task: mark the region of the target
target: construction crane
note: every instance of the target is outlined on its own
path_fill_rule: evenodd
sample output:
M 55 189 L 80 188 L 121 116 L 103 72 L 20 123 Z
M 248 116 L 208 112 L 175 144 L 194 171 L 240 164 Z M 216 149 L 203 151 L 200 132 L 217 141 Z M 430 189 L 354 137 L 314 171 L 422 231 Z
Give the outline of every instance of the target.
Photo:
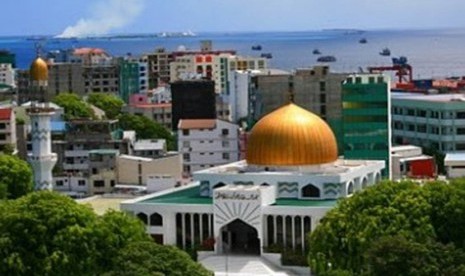
M 396 71 L 395 75 L 397 76 L 399 85 L 400 84 L 412 84 L 413 82 L 413 70 L 412 66 L 407 63 L 407 58 L 403 56 L 402 56 L 398 58 L 392 58 L 392 62 L 393 62 L 392 66 L 390 66 L 368 67 L 368 71 L 371 73 L 381 73 L 385 71 Z

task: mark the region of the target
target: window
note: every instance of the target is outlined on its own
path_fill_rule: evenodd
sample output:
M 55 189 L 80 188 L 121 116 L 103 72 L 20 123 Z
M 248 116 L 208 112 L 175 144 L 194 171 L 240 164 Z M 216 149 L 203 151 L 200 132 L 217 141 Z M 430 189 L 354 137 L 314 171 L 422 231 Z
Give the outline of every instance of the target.
M 183 141 L 183 147 L 190 147 L 190 142 L 188 141 Z
M 105 184 L 104 180 L 94 180 L 94 187 L 104 187 L 105 185 Z
M 184 136 L 188 136 L 189 134 L 189 130 L 187 129 L 183 129 L 182 132 Z
M 225 148 L 229 147 L 230 143 L 229 145 L 229 141 L 222 141 L 222 147 L 226 147 Z
M 0 129 L 5 129 L 6 128 L 6 124 L 4 123 L 0 123 Z
M 155 213 L 150 216 L 150 225 L 153 226 L 162 226 L 163 224 L 163 217 L 159 214 L 157 213 Z
M 375 83 L 375 77 L 370 76 L 368 79 L 368 82 L 371 84 Z
M 229 130 L 227 129 L 222 129 L 222 135 L 228 135 L 229 134 Z
M 356 85 L 357 84 L 361 84 L 362 82 L 362 78 L 360 77 L 356 77 L 355 80 Z
M 324 81 L 320 81 L 319 84 L 319 91 L 323 92 L 326 91 L 326 82 Z
M 349 195 L 353 194 L 354 191 L 353 182 L 349 182 L 348 186 L 347 187 L 347 195 Z
M 217 183 L 217 184 L 213 186 L 213 189 L 216 189 L 221 187 L 226 186 L 226 184 L 222 182 L 221 182 Z
M 326 103 L 326 94 L 322 93 L 320 95 L 320 103 Z
M 183 157 L 184 161 L 190 161 L 190 154 L 186 153 L 182 155 L 184 156 Z
M 309 184 L 303 188 L 302 191 L 302 197 L 309 198 L 319 198 L 320 196 L 320 192 L 319 188 L 311 184 Z
M 224 160 L 229 160 L 230 158 L 230 157 L 229 153 L 223 153 L 222 156 Z
M 115 187 L 115 180 L 111 180 L 110 182 L 110 186 L 113 187 Z
M 86 181 L 84 180 L 78 180 L 78 186 L 85 186 L 86 185 Z
M 136 216 L 145 224 L 147 224 L 148 218 L 146 214 L 144 213 L 138 213 Z
M 63 180 L 57 180 L 56 182 L 56 186 L 63 186 L 64 184 Z

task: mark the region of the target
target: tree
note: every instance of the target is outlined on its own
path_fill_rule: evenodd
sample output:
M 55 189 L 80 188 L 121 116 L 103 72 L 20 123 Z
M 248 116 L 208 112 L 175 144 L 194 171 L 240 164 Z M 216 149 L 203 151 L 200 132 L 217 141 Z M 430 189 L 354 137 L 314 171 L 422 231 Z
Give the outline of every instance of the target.
M 126 113 L 118 117 L 121 128 L 125 130 L 133 130 L 136 132 L 138 139 L 165 139 L 167 142 L 167 146 L 168 150 L 174 150 L 176 147 L 176 142 L 174 137 L 171 132 L 161 125 L 154 121 L 144 116 L 134 115 Z
M 22 196 L 32 191 L 33 189 L 33 177 L 32 170 L 28 163 L 22 160 L 15 156 L 11 155 L 4 154 L 0 154 L 0 199 L 14 199 Z
M 328 268 L 344 270 L 356 274 L 372 271 L 367 275 L 385 275 L 386 270 L 392 275 L 399 275 L 396 271 L 403 275 L 459 275 L 465 267 L 459 265 L 465 252 L 465 233 L 462 228 L 465 223 L 465 201 L 465 181 L 461 179 L 446 183 L 437 181 L 421 185 L 410 181 L 394 182 L 384 182 L 356 194 L 350 198 L 344 199 L 322 219 L 320 225 L 310 234 L 310 246 L 309 263 L 314 271 L 328 272 Z
M 419 243 L 409 240 L 401 235 L 383 237 L 376 241 L 366 254 L 367 258 L 366 269 L 368 275 L 404 275 L 408 276 L 425 275 L 464 275 L 465 269 L 465 265 L 463 262 L 465 255 L 462 251 L 457 249 L 452 245 L 445 245 L 435 242 L 423 243 Z
M 136 243 L 132 243 L 122 250 L 116 259 L 116 265 L 114 270 L 106 275 L 109 276 L 115 276 L 164 275 L 183 276 L 181 275 L 198 276 L 206 276 L 213 275 L 213 273 L 207 270 L 199 264 L 192 260 L 188 254 L 177 248 L 172 246 L 164 246 L 151 242 L 138 242 Z
M 99 217 L 87 206 L 79 204 L 67 197 L 51 192 L 35 192 L 14 201 L 3 202 L 0 206 L 0 275 L 98 275 L 110 269 L 114 264 L 113 258 L 117 252 L 131 242 L 138 241 L 146 241 L 150 238 L 145 234 L 145 229 L 137 219 L 122 213 L 112 213 Z
M 116 96 L 111 94 L 105 93 L 90 93 L 87 99 L 87 102 L 103 110 L 105 113 L 108 119 L 114 119 L 119 115 L 121 114 L 121 109 L 125 103 L 124 102 L 123 100 Z
M 83 101 L 77 94 L 71 93 L 61 93 L 54 97 L 53 102 L 61 107 L 63 107 L 65 114 L 64 113 L 65 120 L 68 120 L 84 118 L 95 118 L 95 114 L 89 104 Z

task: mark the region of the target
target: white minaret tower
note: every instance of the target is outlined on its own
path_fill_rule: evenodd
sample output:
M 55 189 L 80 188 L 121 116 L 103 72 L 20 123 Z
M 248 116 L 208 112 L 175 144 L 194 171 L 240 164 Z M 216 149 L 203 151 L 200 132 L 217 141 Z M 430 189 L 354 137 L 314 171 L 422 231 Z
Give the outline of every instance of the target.
M 44 60 L 39 57 L 31 64 L 30 71 L 31 79 L 32 83 L 29 96 L 31 102 L 31 106 L 27 110 L 30 117 L 31 123 L 32 154 L 28 155 L 28 160 L 33 169 L 35 190 L 53 190 L 53 184 L 52 170 L 57 161 L 57 155 L 51 152 L 51 117 L 54 113 L 54 109 L 50 107 L 46 95 L 48 75 L 48 67 Z

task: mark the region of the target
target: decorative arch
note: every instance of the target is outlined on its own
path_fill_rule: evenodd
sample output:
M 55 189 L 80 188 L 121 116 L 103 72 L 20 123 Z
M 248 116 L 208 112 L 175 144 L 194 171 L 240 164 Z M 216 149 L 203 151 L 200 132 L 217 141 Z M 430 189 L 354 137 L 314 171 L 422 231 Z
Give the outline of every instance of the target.
M 257 228 L 247 223 L 240 219 L 236 219 L 221 227 L 221 233 L 222 251 L 227 253 L 228 252 L 259 255 L 260 253 L 260 241 Z
M 354 185 L 353 181 L 350 181 L 347 185 L 347 195 L 352 195 L 354 192 Z
M 139 213 L 137 213 L 136 217 L 137 215 L 137 219 L 138 217 L 146 226 L 148 223 L 148 217 L 145 213 L 141 212 Z
M 380 182 L 381 180 L 381 176 L 380 172 L 377 172 L 375 175 L 374 184 L 376 184 Z
M 153 213 L 150 217 L 150 225 L 153 226 L 163 226 L 163 217 L 158 213 Z
M 265 182 L 259 185 L 265 187 L 271 186 L 269 183 Z
M 364 189 L 368 187 L 368 180 L 365 176 L 362 180 L 362 185 L 361 183 L 362 189 Z
M 308 184 L 302 188 L 302 197 L 307 198 L 320 198 L 320 189 L 314 185 L 312 184 Z

